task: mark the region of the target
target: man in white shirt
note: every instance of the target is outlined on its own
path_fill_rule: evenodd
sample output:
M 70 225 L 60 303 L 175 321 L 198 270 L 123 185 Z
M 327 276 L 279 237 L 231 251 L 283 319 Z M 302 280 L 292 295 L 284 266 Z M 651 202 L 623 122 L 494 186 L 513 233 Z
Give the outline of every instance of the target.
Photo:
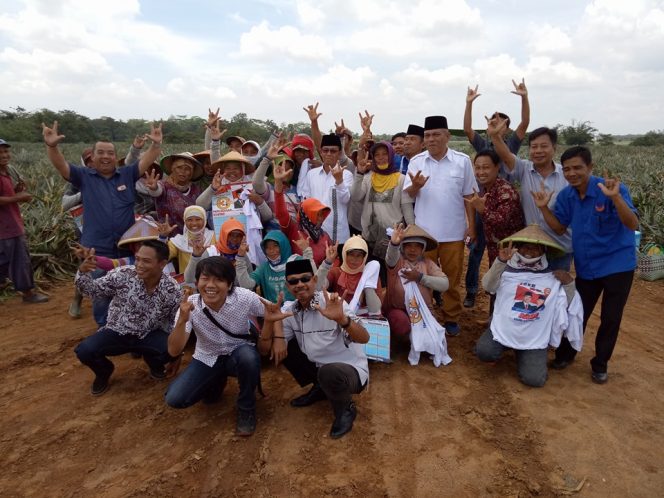
M 444 116 L 430 116 L 425 119 L 424 132 L 424 144 L 427 150 L 413 157 L 410 161 L 404 187 L 415 203 L 414 211 L 416 224 L 433 236 L 438 242 L 438 248 L 426 255 L 437 263 L 448 277 L 450 285 L 444 296 L 443 308 L 444 324 L 448 335 L 457 335 L 461 332 L 458 323 L 462 310 L 460 283 L 463 268 L 464 240 L 475 240 L 475 212 L 470 204 L 464 202 L 464 198 L 469 199 L 478 188 L 470 159 L 467 155 L 448 148 L 450 134 L 448 129 L 447 120 Z
M 338 163 L 342 147 L 341 139 L 336 135 L 330 134 L 322 136 L 321 151 L 323 166 L 309 171 L 305 179 L 304 191 L 307 197 L 315 198 L 331 208 L 331 213 L 324 221 L 322 227 L 332 240 L 341 247 L 350 236 L 348 220 L 348 208 L 350 201 L 350 191 L 353 181 L 353 175 Z

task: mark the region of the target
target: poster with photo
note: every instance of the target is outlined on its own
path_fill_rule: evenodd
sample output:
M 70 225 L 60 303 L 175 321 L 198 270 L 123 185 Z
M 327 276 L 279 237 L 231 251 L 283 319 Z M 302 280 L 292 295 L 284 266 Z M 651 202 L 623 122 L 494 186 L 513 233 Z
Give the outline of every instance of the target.
M 212 197 L 212 212 L 214 231 L 218 235 L 224 222 L 232 218 L 237 219 L 246 228 L 246 216 L 243 212 L 243 205 L 244 201 L 241 200 L 240 195 L 244 190 L 251 190 L 252 186 L 251 182 L 240 182 L 236 183 L 226 184 Z

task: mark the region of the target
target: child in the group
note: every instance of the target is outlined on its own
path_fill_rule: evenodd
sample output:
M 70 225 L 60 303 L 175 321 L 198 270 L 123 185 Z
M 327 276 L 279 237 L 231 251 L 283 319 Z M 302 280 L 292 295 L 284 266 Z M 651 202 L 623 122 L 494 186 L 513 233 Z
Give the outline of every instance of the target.
M 318 281 L 324 282 L 327 277 L 327 285 L 322 286 L 344 297 L 351 307 L 351 311 L 356 312 L 359 306 L 366 306 L 369 315 L 380 315 L 381 301 L 379 294 L 383 294 L 379 276 L 380 267 L 378 261 L 371 261 L 367 263 L 368 249 L 366 241 L 360 235 L 354 235 L 347 240 L 343 247 L 343 263 L 339 266 L 332 267 L 337 255 L 336 246 L 330 249 L 317 274 Z
M 261 264 L 255 270 L 251 272 L 252 264 L 246 254 L 246 242 L 241 243 L 235 262 L 238 282 L 241 287 L 253 289 L 259 286 L 263 297 L 272 302 L 277 302 L 280 293 L 284 294 L 286 301 L 295 299 L 286 288 L 285 279 L 285 266 L 288 261 L 303 258 L 313 260 L 313 252 L 308 246 L 303 249 L 303 256 L 292 254 L 291 246 L 286 236 L 280 230 L 274 230 L 267 233 L 261 243 L 261 247 L 268 261 Z
M 202 243 L 205 248 L 215 244 L 215 239 L 214 232 L 206 227 L 206 212 L 202 207 L 194 205 L 186 208 L 183 216 L 185 225 L 182 234 L 178 234 L 168 240 L 169 254 L 169 261 L 177 257 L 178 269 L 179 272 L 183 272 L 187 267 L 195 246 Z M 165 241 L 167 235 L 174 227 L 169 225 L 167 216 L 165 223 L 159 225 L 160 231 L 160 239 Z
M 573 278 L 566 270 L 550 270 L 545 250 L 551 255 L 564 253 L 564 249 L 537 225 L 531 225 L 503 240 L 498 257 L 481 281 L 486 292 L 497 294 L 490 326 L 478 340 L 476 353 L 480 360 L 487 362 L 498 361 L 506 349 L 513 349 L 516 355 L 518 376 L 524 384 L 534 387 L 542 387 L 547 379 L 547 353 L 549 345 L 557 348 L 564 334 L 576 351 L 581 349 L 583 336 L 582 332 L 583 310 L 580 299 L 576 293 Z M 512 249 L 512 244 L 516 244 L 516 249 Z
M 452 360 L 447 355 L 444 328 L 437 323 L 430 311 L 433 301 L 433 291 L 445 292 L 449 285 L 448 279 L 439 267 L 430 259 L 425 257 L 425 252 L 437 247 L 437 242 L 424 230 L 413 224 L 405 228 L 400 224 L 393 228 L 386 255 L 387 275 L 387 290 L 384 301 L 383 312 L 389 323 L 391 333 L 401 337 L 411 334 L 411 350 L 409 357 L 410 364 L 418 364 L 420 352 L 427 351 L 434 355 L 435 366 L 448 363 Z

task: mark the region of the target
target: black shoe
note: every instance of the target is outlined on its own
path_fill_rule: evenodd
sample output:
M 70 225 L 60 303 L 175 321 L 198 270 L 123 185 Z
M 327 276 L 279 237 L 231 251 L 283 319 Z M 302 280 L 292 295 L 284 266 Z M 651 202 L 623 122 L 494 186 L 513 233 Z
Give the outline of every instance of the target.
M 450 336 L 454 337 L 459 335 L 461 331 L 459 324 L 456 322 L 445 322 L 444 324 L 445 330 L 447 335 Z
M 255 411 L 238 410 L 236 430 L 236 435 L 240 436 L 245 437 L 251 436 L 255 431 L 256 427 L 256 420 Z
M 305 394 L 295 398 L 290 401 L 291 406 L 296 407 L 304 407 L 309 406 L 317 402 L 327 399 L 327 397 L 322 389 L 318 384 L 314 384 L 312 388 Z
M 594 372 L 594 370 L 591 374 L 591 378 L 594 383 L 599 384 L 603 384 L 607 383 L 608 379 L 608 373 L 604 372 L 605 373 Z
M 554 359 L 550 364 L 550 367 L 556 370 L 562 370 L 566 368 L 571 364 L 573 360 Z
M 331 438 L 336 439 L 340 438 L 352 430 L 353 424 L 357 414 L 355 403 L 351 402 L 336 414 L 335 419 L 331 428 L 330 435 Z
M 103 376 L 97 375 L 94 380 L 91 387 L 91 394 L 95 396 L 100 396 L 108 390 L 109 386 L 109 381 L 112 374 L 108 374 Z
M 467 293 L 465 298 L 463 302 L 463 306 L 466 308 L 473 308 L 475 304 L 476 294 L 474 293 Z
M 151 368 L 150 371 L 150 376 L 155 380 L 161 380 L 165 379 L 167 375 L 165 370 L 163 366 L 159 369 L 155 369 Z

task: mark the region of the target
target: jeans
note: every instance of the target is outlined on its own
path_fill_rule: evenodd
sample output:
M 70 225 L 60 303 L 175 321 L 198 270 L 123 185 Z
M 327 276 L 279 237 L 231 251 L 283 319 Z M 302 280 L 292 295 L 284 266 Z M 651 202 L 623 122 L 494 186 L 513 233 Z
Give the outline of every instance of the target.
M 470 245 L 469 250 L 468 262 L 465 280 L 466 292 L 469 294 L 477 294 L 479 287 L 479 276 L 481 261 L 486 247 L 486 243 L 482 220 L 481 216 L 477 212 L 475 217 L 476 231 L 476 240 Z
M 168 353 L 167 348 L 168 334 L 161 330 L 154 330 L 142 339 L 135 335 L 129 334 L 122 335 L 108 327 L 102 327 L 93 334 L 85 339 L 76 347 L 75 352 L 81 363 L 89 367 L 99 377 L 110 376 L 114 367 L 112 362 L 106 357 L 135 352 L 140 353 L 151 370 L 162 371 L 165 365 L 173 359 Z
M 542 387 L 545 383 L 548 377 L 547 370 L 547 348 L 542 349 L 526 350 L 515 350 L 518 376 L 522 383 L 534 387 Z M 476 354 L 481 361 L 488 362 L 498 361 L 505 350 L 509 349 L 493 339 L 491 330 L 487 329 L 482 335 L 478 341 L 476 348 Z
M 235 349 L 230 355 L 223 355 L 218 357 L 214 365 L 210 367 L 197 359 L 193 359 L 184 372 L 171 382 L 167 389 L 165 396 L 166 403 L 173 408 L 186 408 L 205 398 L 213 398 L 219 395 L 220 386 L 224 386 L 228 376 L 238 377 L 239 391 L 237 402 L 238 410 L 254 412 L 256 403 L 255 398 L 255 392 L 260 380 L 260 356 L 255 346 L 251 344 L 243 344 Z
M 112 298 L 96 298 L 92 300 L 92 304 L 93 316 L 95 321 L 100 328 L 106 325 L 108 310 Z M 91 273 L 92 278 L 95 279 L 105 276 L 107 272 L 103 270 L 97 269 Z
M 589 319 L 601 294 L 603 293 L 600 317 L 600 325 L 597 332 L 595 344 L 595 355 L 591 361 L 592 371 L 599 373 L 606 373 L 608 364 L 616 344 L 624 309 L 630 292 L 634 274 L 633 271 L 615 273 L 598 279 L 588 280 L 577 277 L 575 281 L 576 288 L 581 298 L 584 312 L 583 325 L 584 333 Z M 556 359 L 560 361 L 570 361 L 574 359 L 576 352 L 567 339 L 563 337 L 560 345 L 556 351 Z

